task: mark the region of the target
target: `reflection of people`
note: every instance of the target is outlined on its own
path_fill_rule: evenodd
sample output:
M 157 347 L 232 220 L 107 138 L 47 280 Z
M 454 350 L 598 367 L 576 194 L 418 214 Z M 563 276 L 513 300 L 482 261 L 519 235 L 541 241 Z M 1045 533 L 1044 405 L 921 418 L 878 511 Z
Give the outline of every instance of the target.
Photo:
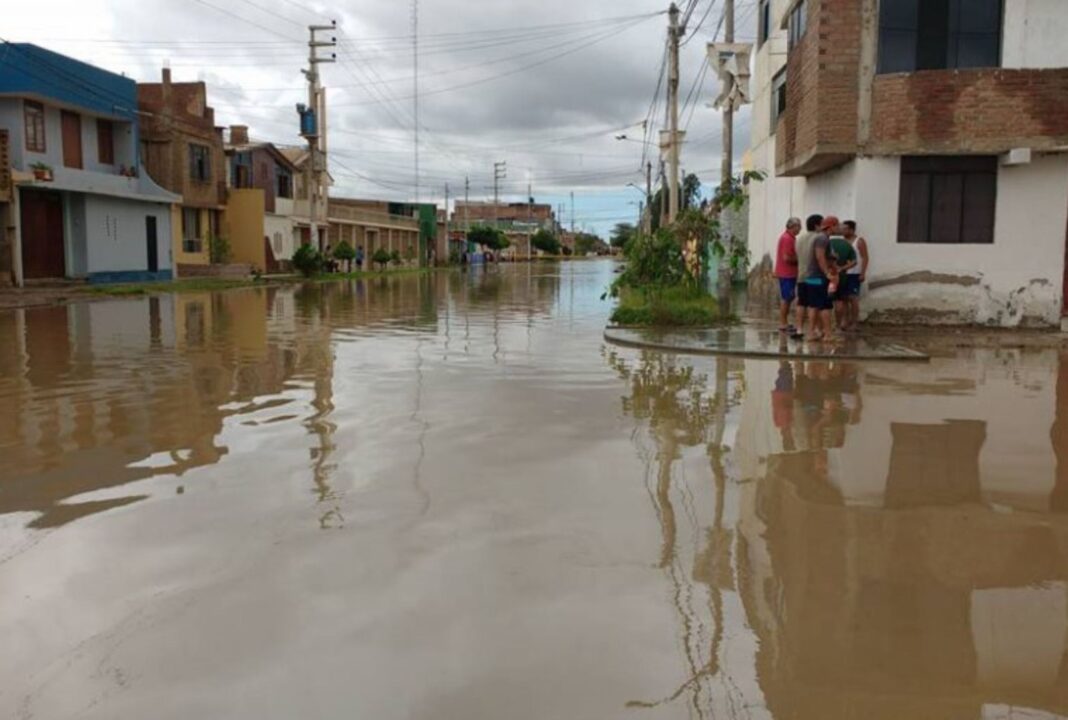
M 789 361 L 781 361 L 775 386 L 771 393 L 773 423 L 780 433 L 784 452 L 792 452 L 796 450 L 796 445 L 793 437 L 794 376 L 793 367 Z

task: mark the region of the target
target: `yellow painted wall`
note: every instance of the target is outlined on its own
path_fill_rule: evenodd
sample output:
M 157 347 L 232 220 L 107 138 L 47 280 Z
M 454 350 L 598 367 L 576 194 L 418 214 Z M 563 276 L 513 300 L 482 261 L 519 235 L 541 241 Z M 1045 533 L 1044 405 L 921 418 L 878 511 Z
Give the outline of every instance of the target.
M 261 272 L 266 272 L 266 262 L 264 240 L 265 235 L 264 226 L 265 202 L 263 189 L 230 189 L 224 222 L 224 233 L 230 242 L 231 254 L 231 263 L 248 263 Z

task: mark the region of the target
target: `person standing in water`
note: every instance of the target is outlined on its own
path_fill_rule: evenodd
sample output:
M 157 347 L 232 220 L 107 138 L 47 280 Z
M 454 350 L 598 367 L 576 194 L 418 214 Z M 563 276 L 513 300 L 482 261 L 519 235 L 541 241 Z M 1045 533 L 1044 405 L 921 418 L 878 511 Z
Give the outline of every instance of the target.
M 848 310 L 848 320 L 846 329 L 850 331 L 857 331 L 859 322 L 859 300 L 868 269 L 870 260 L 868 245 L 866 239 L 857 235 L 857 223 L 851 219 L 844 223 L 844 237 L 853 247 L 856 253 L 858 261 L 854 267 L 850 268 L 846 277 L 846 299 Z

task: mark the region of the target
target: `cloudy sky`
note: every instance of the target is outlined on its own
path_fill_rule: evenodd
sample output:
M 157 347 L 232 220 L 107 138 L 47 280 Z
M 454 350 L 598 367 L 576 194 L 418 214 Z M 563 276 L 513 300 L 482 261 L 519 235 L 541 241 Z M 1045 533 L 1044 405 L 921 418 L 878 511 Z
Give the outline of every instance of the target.
M 636 218 L 641 195 L 626 184 L 644 185 L 643 152 L 657 164 L 657 147 L 643 145 L 642 121 L 651 118 L 650 137 L 664 124 L 663 88 L 653 103 L 664 54 L 667 20 L 664 0 L 418 0 L 420 199 L 442 202 L 447 182 L 452 197 L 462 196 L 467 177 L 472 201 L 492 198 L 493 162 L 507 162 L 507 178 L 500 187 L 504 199 L 523 200 L 529 182 L 536 200 L 565 206 L 563 221 L 571 222 L 570 193 L 575 192 L 575 226 L 605 233 L 615 222 Z M 336 64 L 323 66 L 323 80 L 328 89 L 331 168 L 339 195 L 412 200 L 416 195 L 414 159 L 415 91 L 412 37 L 413 0 L 37 0 L 5 9 L 3 40 L 33 42 L 140 80 L 157 80 L 165 62 L 177 80 L 205 80 L 218 124 L 247 123 L 254 138 L 297 145 L 295 105 L 306 97 L 301 69 L 306 66 L 308 23 L 338 21 Z M 705 44 L 714 38 L 723 0 L 697 0 L 682 53 L 681 124 L 689 129 L 682 167 L 714 184 L 719 170 L 720 120 L 708 106 L 718 87 L 713 74 L 704 70 Z M 751 40 L 755 24 L 755 0 L 738 0 L 738 40 Z M 739 154 L 747 139 L 748 109 L 739 118 Z

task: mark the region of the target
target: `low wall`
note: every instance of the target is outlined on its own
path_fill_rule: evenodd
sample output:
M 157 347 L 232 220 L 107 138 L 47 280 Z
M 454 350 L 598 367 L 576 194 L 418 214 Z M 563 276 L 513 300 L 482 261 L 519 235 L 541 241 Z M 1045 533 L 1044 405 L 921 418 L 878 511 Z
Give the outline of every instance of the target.
M 196 264 L 178 264 L 178 278 L 202 277 L 217 278 L 246 278 L 252 274 L 252 268 L 249 264 L 235 263 L 231 264 L 200 265 Z

